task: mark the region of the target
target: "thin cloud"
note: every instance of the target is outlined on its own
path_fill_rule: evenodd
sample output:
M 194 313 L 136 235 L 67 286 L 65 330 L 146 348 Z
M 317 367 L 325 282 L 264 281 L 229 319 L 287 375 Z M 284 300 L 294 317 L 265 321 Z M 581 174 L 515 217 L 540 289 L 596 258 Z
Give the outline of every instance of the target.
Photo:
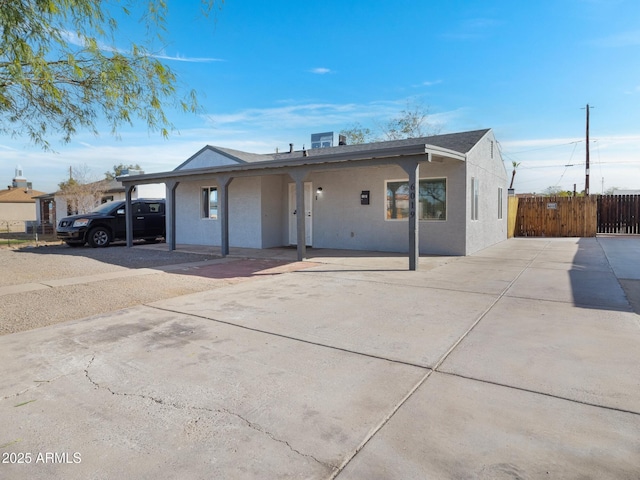
M 500 24 L 500 22 L 496 20 L 488 18 L 473 18 L 463 22 L 456 28 L 442 35 L 446 39 L 466 41 L 467 40 L 474 40 L 488 37 Z
M 640 45 L 640 30 L 636 30 L 634 31 L 622 32 L 609 36 L 596 39 L 590 43 L 595 46 L 611 48 L 630 47 Z
M 322 75 L 330 73 L 334 73 L 328 68 L 322 67 L 317 67 L 319 68 L 314 68 L 310 70 L 310 72 L 315 74 Z
M 223 59 L 207 57 L 186 57 L 178 54 L 174 56 L 156 54 L 154 55 L 150 55 L 154 58 L 165 60 L 184 62 L 195 63 L 203 63 L 222 62 L 226 61 Z
M 162 60 L 195 63 L 203 63 L 222 62 L 226 60 L 210 57 L 190 57 L 179 54 L 173 55 L 167 55 L 165 52 L 157 54 L 149 54 L 150 57 Z M 69 31 L 65 31 L 61 34 L 69 44 L 85 48 L 87 43 L 74 32 Z M 129 53 L 128 51 L 111 46 L 103 43 L 99 43 L 98 46 L 103 51 L 125 54 L 125 55 Z

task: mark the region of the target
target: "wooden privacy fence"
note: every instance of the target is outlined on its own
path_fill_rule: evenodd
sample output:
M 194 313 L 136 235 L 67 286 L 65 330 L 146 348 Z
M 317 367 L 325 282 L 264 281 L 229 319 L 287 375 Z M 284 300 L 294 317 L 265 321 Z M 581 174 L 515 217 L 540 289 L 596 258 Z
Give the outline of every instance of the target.
M 519 236 L 548 237 L 591 237 L 597 234 L 597 212 L 598 202 L 596 196 L 588 197 L 535 197 L 518 199 L 514 235 Z
M 598 227 L 597 233 L 632 234 L 640 234 L 640 195 L 604 195 L 598 197 L 598 217 L 597 221 Z

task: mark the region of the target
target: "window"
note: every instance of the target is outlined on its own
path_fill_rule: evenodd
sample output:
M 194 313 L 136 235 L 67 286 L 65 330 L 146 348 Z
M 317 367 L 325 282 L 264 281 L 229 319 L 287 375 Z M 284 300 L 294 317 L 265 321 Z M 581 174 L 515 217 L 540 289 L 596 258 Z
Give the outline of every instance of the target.
M 446 179 L 420 179 L 419 184 L 418 207 L 418 220 L 446 220 Z M 409 218 L 409 207 L 410 195 L 408 181 L 388 181 L 386 184 L 386 220 L 403 219 Z
M 218 202 L 217 187 L 206 187 L 202 188 L 201 195 L 201 214 L 203 218 L 217 219 L 218 213 Z
M 163 210 L 164 204 L 160 203 L 149 203 L 148 205 L 149 209 L 149 213 L 157 214 L 162 213 L 163 213 Z
M 498 220 L 503 219 L 503 189 L 502 187 L 498 187 Z
M 477 178 L 473 177 L 471 179 L 471 220 L 478 220 L 479 198 L 479 182 Z

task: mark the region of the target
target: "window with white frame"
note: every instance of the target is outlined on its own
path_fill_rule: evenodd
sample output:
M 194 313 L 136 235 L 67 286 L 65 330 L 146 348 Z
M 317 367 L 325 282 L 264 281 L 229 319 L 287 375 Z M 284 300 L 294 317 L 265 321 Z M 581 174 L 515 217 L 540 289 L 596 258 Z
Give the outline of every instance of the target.
M 479 200 L 479 182 L 476 177 L 472 177 L 471 180 L 471 220 L 478 220 Z
M 503 189 L 502 187 L 498 187 L 498 220 L 503 219 Z
M 418 198 L 418 220 L 446 220 L 446 178 L 438 178 L 436 179 L 423 179 L 419 180 Z M 386 211 L 385 218 L 388 220 L 394 220 L 405 219 L 409 217 L 410 197 L 409 186 L 408 181 L 404 180 L 386 181 Z
M 201 214 L 202 218 L 217 219 L 218 213 L 218 196 L 217 187 L 204 187 L 201 191 Z

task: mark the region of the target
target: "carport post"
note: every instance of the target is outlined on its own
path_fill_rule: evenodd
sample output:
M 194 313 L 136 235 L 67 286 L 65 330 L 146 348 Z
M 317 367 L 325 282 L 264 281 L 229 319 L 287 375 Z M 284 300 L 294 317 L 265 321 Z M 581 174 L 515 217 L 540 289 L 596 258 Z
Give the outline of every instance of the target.
M 166 219 L 165 230 L 166 240 L 170 251 L 176 250 L 176 189 L 180 182 L 173 180 L 166 182 L 167 201 L 166 204 Z
M 229 203 L 228 188 L 233 179 L 233 177 L 226 175 L 216 177 L 218 188 L 218 213 L 220 222 L 221 234 L 221 254 L 223 257 L 229 255 Z
M 418 214 L 419 186 L 419 161 L 414 160 L 402 164 L 402 168 L 409 174 L 409 222 L 409 270 L 414 271 L 418 269 L 419 257 L 419 229 Z
M 133 247 L 133 215 L 131 201 L 132 203 L 132 193 L 136 185 L 127 184 L 125 188 L 126 188 L 125 216 L 126 228 L 126 241 L 127 247 Z

